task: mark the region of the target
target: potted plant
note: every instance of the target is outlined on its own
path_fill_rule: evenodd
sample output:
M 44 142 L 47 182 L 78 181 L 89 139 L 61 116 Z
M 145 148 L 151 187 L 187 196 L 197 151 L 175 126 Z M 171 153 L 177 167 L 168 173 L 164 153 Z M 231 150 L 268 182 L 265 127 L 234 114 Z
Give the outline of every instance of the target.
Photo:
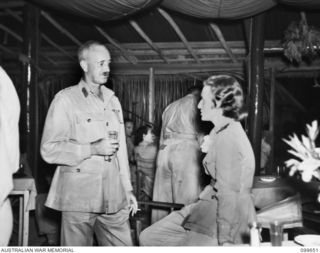
M 299 63 L 304 59 L 310 62 L 316 57 L 319 52 L 320 46 L 320 31 L 318 28 L 314 27 L 308 25 L 305 13 L 301 11 L 301 19 L 299 22 L 293 21 L 284 32 L 283 46 L 284 50 L 284 55 L 288 58 L 290 62 L 294 62 Z

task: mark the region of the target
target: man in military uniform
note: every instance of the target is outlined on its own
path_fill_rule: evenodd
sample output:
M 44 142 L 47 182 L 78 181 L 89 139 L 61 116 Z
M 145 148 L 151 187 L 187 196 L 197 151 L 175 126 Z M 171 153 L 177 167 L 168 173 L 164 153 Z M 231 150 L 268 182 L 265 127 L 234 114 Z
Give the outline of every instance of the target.
M 107 48 L 101 43 L 90 41 L 79 48 L 78 54 L 79 62 L 84 74 L 82 80 L 76 85 L 65 89 L 58 93 L 51 104 L 46 119 L 41 145 L 41 154 L 44 160 L 49 163 L 58 164 L 51 186 L 46 203 L 48 207 L 62 211 L 61 244 L 65 246 L 91 246 L 93 242 L 93 234 L 95 234 L 99 245 L 117 245 L 121 246 L 132 245 L 128 218 L 130 211 L 134 214 L 137 210 L 137 201 L 132 192 L 122 111 L 119 101 L 112 90 L 102 85 L 107 82 L 109 75 L 110 54 Z M 107 138 L 110 131 L 116 131 L 119 138 L 113 139 Z

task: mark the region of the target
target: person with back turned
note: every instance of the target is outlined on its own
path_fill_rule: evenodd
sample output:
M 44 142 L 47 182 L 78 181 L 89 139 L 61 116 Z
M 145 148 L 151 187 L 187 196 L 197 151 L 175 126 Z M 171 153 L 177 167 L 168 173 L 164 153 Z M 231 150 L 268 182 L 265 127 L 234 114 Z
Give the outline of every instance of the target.
M 203 170 L 201 164 L 201 155 L 200 146 L 198 141 L 199 133 L 199 122 L 200 124 L 199 112 L 197 108 L 197 104 L 200 98 L 201 86 L 192 86 L 189 90 L 187 95 L 179 99 L 168 105 L 162 115 L 162 126 L 160 138 L 159 149 L 153 194 L 153 201 L 157 201 L 184 204 L 190 204 L 196 200 L 202 188 Z M 158 210 L 154 209 L 152 212 L 152 224 L 169 214 L 167 210 Z

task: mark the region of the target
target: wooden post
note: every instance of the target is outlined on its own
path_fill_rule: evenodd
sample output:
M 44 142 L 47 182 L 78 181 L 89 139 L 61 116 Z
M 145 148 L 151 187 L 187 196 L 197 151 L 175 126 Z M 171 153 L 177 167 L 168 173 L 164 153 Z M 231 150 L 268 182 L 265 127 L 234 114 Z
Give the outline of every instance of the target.
M 249 73 L 248 77 L 249 85 L 249 122 L 248 129 L 249 137 L 254 151 L 256 162 L 256 169 L 255 174 L 258 175 L 260 174 L 261 141 L 261 132 L 262 118 L 263 92 L 262 85 L 264 85 L 264 57 L 263 53 L 264 45 L 264 28 L 265 14 L 260 14 L 252 19 L 252 23 L 250 35 L 250 39 L 249 68 L 248 66 Z
M 155 85 L 154 76 L 154 72 L 153 68 L 149 68 L 149 82 L 148 99 L 148 121 L 153 124 L 155 119 L 154 111 L 155 109 Z
M 39 9 L 35 6 L 29 3 L 26 3 L 23 12 L 24 23 L 23 46 L 23 53 L 28 57 L 29 61 L 24 61 L 22 69 L 22 78 L 23 92 L 21 100 L 22 130 L 23 146 L 23 150 L 27 152 L 28 161 L 29 161 L 32 169 L 34 178 L 37 180 L 37 172 L 39 153 L 39 130 L 38 99 L 38 73 L 37 69 L 38 65 L 39 42 Z M 32 59 L 33 64 L 30 63 Z
M 275 113 L 275 70 L 276 69 L 272 68 L 270 70 L 270 112 L 269 125 L 270 141 L 270 145 L 271 149 L 269 159 L 269 165 L 270 165 L 267 169 L 266 174 L 271 174 L 275 171 L 274 154 L 274 150 L 275 146 L 274 145 L 275 135 L 274 131 Z

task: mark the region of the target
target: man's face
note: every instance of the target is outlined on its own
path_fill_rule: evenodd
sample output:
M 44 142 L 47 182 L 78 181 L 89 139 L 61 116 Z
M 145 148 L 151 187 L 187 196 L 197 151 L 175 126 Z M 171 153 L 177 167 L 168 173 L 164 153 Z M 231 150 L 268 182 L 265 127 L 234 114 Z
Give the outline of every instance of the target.
M 109 66 L 111 58 L 110 55 L 109 51 L 103 46 L 99 45 L 95 45 L 90 48 L 87 53 L 86 57 L 83 61 L 82 67 L 84 71 L 86 79 L 86 81 L 91 83 L 93 84 L 100 85 L 106 83 L 108 79 L 110 70 Z
M 131 122 L 126 122 L 125 125 L 125 130 L 126 136 L 131 136 L 133 132 L 133 123 Z

